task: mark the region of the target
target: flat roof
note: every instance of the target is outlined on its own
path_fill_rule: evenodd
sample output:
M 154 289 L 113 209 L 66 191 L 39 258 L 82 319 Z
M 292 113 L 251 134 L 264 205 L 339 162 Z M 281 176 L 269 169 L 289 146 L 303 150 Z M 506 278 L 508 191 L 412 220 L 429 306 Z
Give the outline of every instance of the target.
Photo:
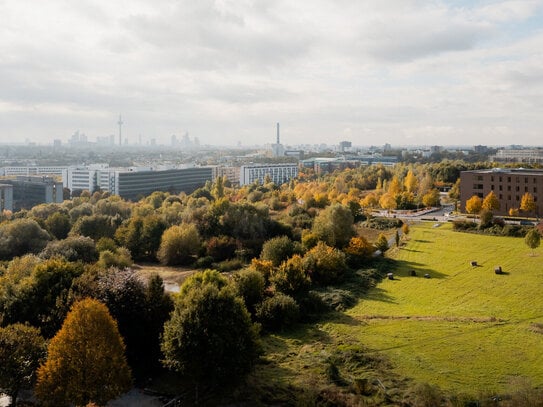
M 483 174 L 494 173 L 505 174 L 526 175 L 543 175 L 543 169 L 536 169 L 514 168 L 507 168 L 505 169 L 501 168 L 490 168 L 492 169 L 470 170 L 460 172 L 463 173 L 476 173 Z

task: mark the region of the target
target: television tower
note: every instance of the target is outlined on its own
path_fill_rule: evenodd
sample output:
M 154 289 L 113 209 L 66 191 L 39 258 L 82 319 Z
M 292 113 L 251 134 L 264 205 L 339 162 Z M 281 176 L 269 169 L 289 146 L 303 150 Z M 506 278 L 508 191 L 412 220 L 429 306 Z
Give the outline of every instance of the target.
M 280 144 L 280 125 L 281 124 L 277 123 L 277 139 L 276 144 Z
M 119 129 L 119 146 L 123 145 L 122 144 L 122 138 L 121 140 L 122 134 L 122 127 L 123 123 L 121 115 L 119 115 L 119 119 L 117 125 L 118 123 Z

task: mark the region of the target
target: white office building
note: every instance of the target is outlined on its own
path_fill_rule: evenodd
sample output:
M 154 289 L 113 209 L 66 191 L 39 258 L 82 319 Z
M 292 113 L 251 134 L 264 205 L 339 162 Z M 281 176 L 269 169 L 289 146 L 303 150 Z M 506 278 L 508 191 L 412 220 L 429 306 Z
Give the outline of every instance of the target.
M 298 165 L 294 163 L 286 163 L 282 164 L 254 164 L 241 166 L 240 171 L 240 184 L 241 186 L 250 184 L 258 180 L 259 183 L 263 184 L 265 179 L 268 175 L 275 184 L 280 185 L 289 181 L 298 176 Z

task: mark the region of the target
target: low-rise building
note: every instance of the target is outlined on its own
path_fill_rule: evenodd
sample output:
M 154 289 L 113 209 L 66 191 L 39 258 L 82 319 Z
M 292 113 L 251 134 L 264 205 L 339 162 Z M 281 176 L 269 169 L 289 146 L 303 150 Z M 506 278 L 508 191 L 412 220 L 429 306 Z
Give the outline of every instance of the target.
M 465 211 L 466 205 L 466 201 L 474 195 L 484 199 L 492 190 L 496 196 L 500 204 L 500 208 L 493 214 L 504 215 L 508 214 L 510 209 L 519 209 L 521 205 L 522 197 L 525 193 L 529 193 L 533 196 L 536 206 L 535 212 L 529 215 L 539 215 L 539 209 L 543 193 L 543 170 L 529 169 L 504 169 L 497 168 L 493 169 L 466 171 L 460 173 L 460 210 Z

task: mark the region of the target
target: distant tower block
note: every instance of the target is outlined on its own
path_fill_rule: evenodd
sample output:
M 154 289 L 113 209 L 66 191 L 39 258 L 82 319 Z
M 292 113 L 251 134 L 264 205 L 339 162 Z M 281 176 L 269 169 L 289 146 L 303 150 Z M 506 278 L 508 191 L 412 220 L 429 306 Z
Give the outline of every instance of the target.
M 277 139 L 276 144 L 280 144 L 280 125 L 281 124 L 277 123 Z
M 119 146 L 123 145 L 122 144 L 122 126 L 123 124 L 122 117 L 120 114 L 119 116 L 118 124 L 119 128 Z

